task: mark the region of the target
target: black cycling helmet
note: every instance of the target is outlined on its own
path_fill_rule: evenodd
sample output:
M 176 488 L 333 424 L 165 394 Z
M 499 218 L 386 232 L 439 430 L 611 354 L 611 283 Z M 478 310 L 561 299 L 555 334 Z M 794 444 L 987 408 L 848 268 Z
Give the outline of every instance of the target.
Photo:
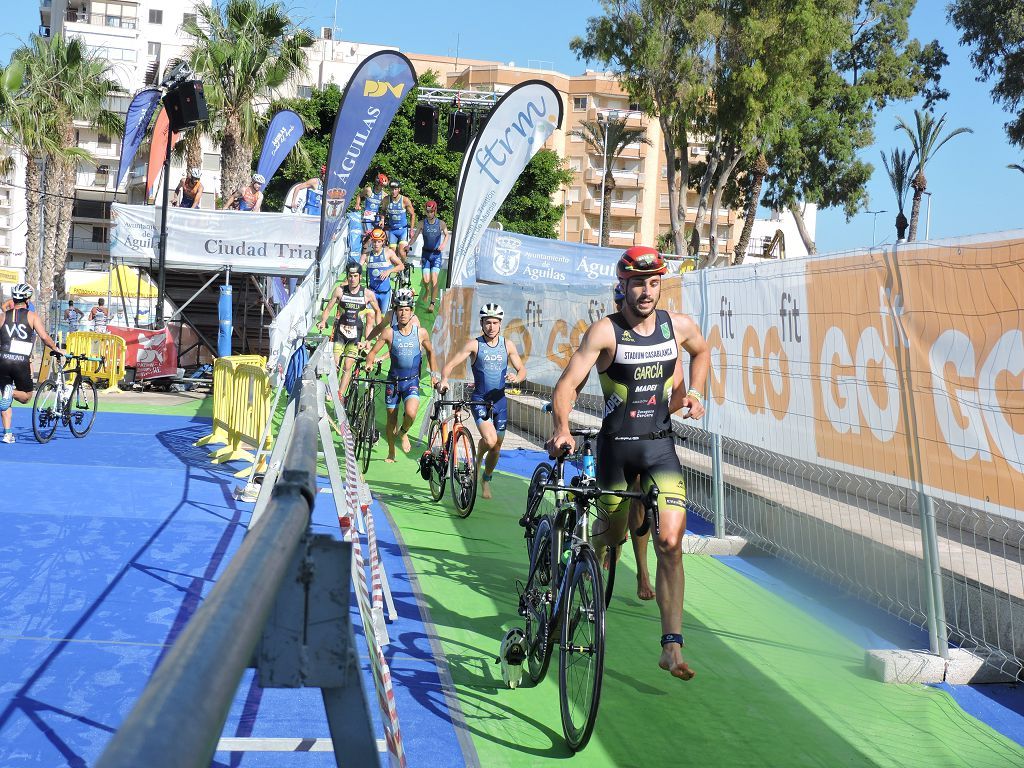
M 353 273 L 357 274 L 362 275 L 362 266 L 357 262 L 348 262 L 346 269 L 346 275 L 353 274 Z

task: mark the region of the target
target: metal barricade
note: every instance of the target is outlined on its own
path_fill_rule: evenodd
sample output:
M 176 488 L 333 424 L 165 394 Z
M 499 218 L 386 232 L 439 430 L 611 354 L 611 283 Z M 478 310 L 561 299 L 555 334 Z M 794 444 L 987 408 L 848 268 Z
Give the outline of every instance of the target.
M 107 391 L 117 391 L 118 384 L 125 376 L 126 355 L 127 347 L 124 339 L 115 335 L 103 333 L 77 331 L 68 334 L 65 344 L 66 350 L 71 354 L 82 354 L 96 358 L 103 358 L 104 362 L 82 361 L 82 375 L 94 381 L 107 381 Z

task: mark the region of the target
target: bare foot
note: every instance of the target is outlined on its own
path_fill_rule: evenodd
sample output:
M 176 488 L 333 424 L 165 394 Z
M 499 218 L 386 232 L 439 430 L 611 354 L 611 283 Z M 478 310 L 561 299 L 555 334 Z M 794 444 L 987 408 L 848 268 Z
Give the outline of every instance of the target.
M 394 454 L 390 454 L 384 459 L 385 463 L 395 463 L 395 458 Z
M 656 595 L 654 590 L 650 582 L 649 574 L 638 574 L 638 580 L 637 595 L 640 600 L 647 601 L 654 599 Z
M 482 498 L 487 499 L 491 499 L 492 497 L 489 481 L 482 481 L 481 486 L 481 492 Z
M 408 434 L 401 434 L 401 448 L 403 452 L 407 454 L 411 449 L 411 443 Z
M 681 652 L 681 647 L 675 643 L 669 643 L 663 647 L 659 662 L 659 666 L 664 670 L 668 671 L 674 676 L 685 681 L 692 679 L 696 673 L 688 665 L 683 658 Z

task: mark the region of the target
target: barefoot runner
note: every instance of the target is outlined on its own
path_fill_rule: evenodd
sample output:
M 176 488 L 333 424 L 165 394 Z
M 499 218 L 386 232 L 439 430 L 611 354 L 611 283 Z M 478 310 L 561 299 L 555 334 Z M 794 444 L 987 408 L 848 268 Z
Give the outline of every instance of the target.
M 656 541 L 657 562 L 656 591 L 661 620 L 661 668 L 686 681 L 695 674 L 682 657 L 682 626 L 684 579 L 681 542 L 685 529 L 685 491 L 681 466 L 675 451 L 669 415 L 673 406 L 689 407 L 689 418 L 699 419 L 703 414 L 702 397 L 710 360 L 707 345 L 695 323 L 686 316 L 656 309 L 667 265 L 655 249 L 638 245 L 624 252 L 616 271 L 625 297 L 622 310 L 600 320 L 589 328 L 558 382 L 553 395 L 554 432 L 546 445 L 550 456 L 558 454 L 564 446 L 576 447 L 567 421 L 577 389 L 595 365 L 599 371 L 605 403 L 604 416 L 597 443 L 599 487 L 626 489 L 639 474 L 643 490 L 655 482 L 659 488 L 660 529 Z M 623 544 L 629 505 L 627 499 L 607 507 L 608 521 L 594 526 L 594 540 L 600 562 L 607 546 Z M 690 390 L 673 392 L 673 380 L 679 364 L 679 346 L 690 354 Z

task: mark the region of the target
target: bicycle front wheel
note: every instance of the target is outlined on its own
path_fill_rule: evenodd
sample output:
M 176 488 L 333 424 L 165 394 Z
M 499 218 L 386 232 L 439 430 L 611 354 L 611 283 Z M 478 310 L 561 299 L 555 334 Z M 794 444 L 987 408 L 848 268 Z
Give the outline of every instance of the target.
M 363 403 L 362 430 L 362 453 L 361 458 L 363 475 L 367 473 L 369 467 L 373 446 L 376 441 L 376 428 L 374 406 L 374 390 L 371 385 L 367 390 Z
M 78 439 L 88 434 L 94 424 L 98 406 L 98 397 L 96 385 L 93 381 L 79 377 L 73 390 L 67 408 L 69 412 L 69 427 L 73 435 Z
M 469 432 L 465 428 L 457 427 L 452 440 L 451 471 L 451 491 L 454 505 L 458 514 L 464 518 L 470 516 L 475 503 L 477 488 L 477 472 L 474 445 Z
M 34 436 L 39 443 L 48 442 L 52 437 L 60 420 L 60 411 L 58 407 L 58 392 L 55 383 L 48 379 L 38 387 L 33 403 L 32 414 L 32 423 Z
M 541 462 L 534 469 L 527 492 L 525 513 L 521 522 L 527 528 L 527 543 L 528 553 L 532 548 L 531 541 L 532 537 L 531 530 L 539 516 L 538 510 L 544 497 L 542 486 L 551 482 L 552 467 L 549 463 Z
M 428 449 L 430 456 L 429 481 L 430 494 L 433 501 L 438 502 L 443 497 L 447 475 L 446 456 L 444 444 L 442 426 L 439 421 L 434 421 L 431 426 L 428 438 Z
M 592 735 L 597 716 L 603 675 L 605 640 L 605 606 L 601 572 L 594 551 L 587 545 L 581 545 L 573 560 L 562 618 L 559 670 L 560 705 L 564 737 L 569 747 L 574 751 L 583 750 Z

